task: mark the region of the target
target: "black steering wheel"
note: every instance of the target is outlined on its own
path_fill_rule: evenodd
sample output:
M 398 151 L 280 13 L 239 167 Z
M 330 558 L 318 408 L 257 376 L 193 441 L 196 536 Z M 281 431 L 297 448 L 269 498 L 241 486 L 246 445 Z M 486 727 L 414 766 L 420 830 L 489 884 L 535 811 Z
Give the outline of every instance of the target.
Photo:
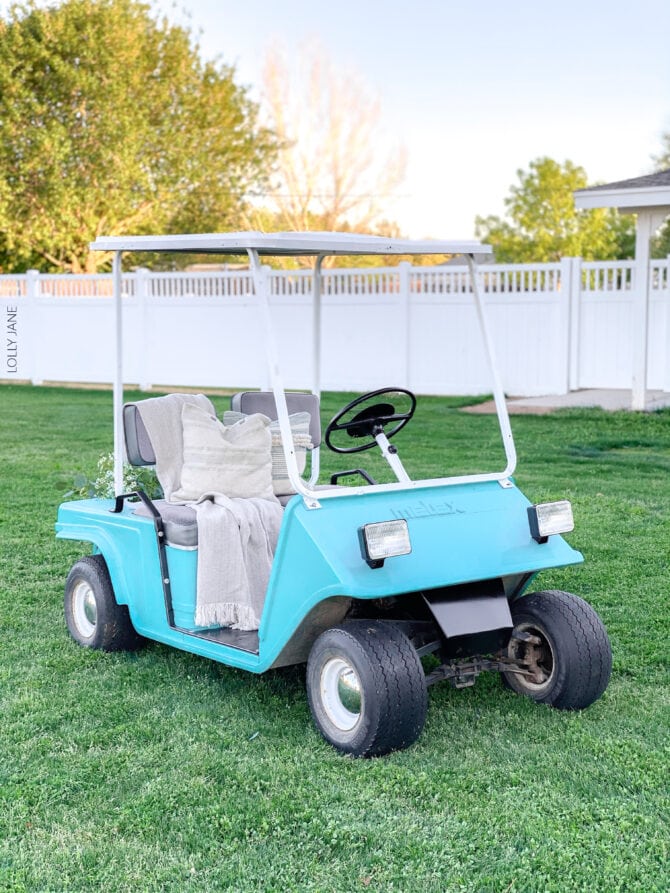
M 365 394 L 349 403 L 332 418 L 325 431 L 325 442 L 330 449 L 339 453 L 353 453 L 370 449 L 376 445 L 375 435 L 381 428 L 387 438 L 391 438 L 407 424 L 414 414 L 416 403 L 416 396 L 408 390 L 401 388 L 383 388 Z M 332 444 L 332 434 L 343 431 L 353 438 L 366 438 L 366 442 L 350 447 L 343 447 Z M 394 402 L 381 402 L 376 399 L 386 395 L 397 395 L 404 403 L 409 397 L 409 408 L 404 411 L 396 411 L 397 398 Z M 368 402 L 370 402 L 351 417 L 346 418 L 353 410 Z M 389 430 L 385 429 L 387 425 L 393 425 Z

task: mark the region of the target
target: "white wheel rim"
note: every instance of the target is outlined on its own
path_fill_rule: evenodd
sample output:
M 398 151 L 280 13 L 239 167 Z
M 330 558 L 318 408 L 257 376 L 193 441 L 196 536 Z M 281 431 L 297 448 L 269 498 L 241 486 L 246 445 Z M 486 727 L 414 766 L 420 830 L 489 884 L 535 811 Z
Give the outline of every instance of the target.
M 341 658 L 330 658 L 322 668 L 320 682 L 320 690 L 323 707 L 330 722 L 341 731 L 346 732 L 351 731 L 360 720 L 363 703 L 360 681 L 354 668 L 346 661 Z
M 91 586 L 86 581 L 80 580 L 75 586 L 73 591 L 72 608 L 73 620 L 82 637 L 86 638 L 90 638 L 93 634 L 95 630 L 97 621 L 97 606 L 94 592 Z

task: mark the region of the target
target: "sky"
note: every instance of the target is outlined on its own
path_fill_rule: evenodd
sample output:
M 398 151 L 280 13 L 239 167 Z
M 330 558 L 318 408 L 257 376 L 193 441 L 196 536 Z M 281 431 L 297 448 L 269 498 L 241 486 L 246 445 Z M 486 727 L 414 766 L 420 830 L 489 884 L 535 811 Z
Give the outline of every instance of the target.
M 411 237 L 472 238 L 475 215 L 504 214 L 504 200 L 520 169 L 527 170 L 530 161 L 543 155 L 584 166 L 591 184 L 639 176 L 653 169 L 652 156 L 661 152 L 661 135 L 670 131 L 670 0 L 481 0 L 464 4 L 448 0 L 243 0 L 154 0 L 153 7 L 175 22 L 186 25 L 196 34 L 204 59 L 216 58 L 236 68 L 236 80 L 258 98 L 264 54 L 275 41 L 290 49 L 316 37 L 336 67 L 356 72 L 381 101 L 383 114 L 380 151 L 401 144 L 407 152 L 407 174 L 387 214 Z
M 160 0 L 156 6 L 176 22 L 188 24 L 198 36 L 204 58 L 216 57 L 235 66 L 238 82 L 248 85 L 257 98 L 264 55 L 275 40 L 289 49 L 316 37 L 336 66 L 355 71 L 380 98 L 383 112 L 382 148 L 401 143 L 407 151 L 407 173 L 389 212 L 409 237 L 472 238 L 475 215 L 504 214 L 504 200 L 520 169 L 527 170 L 530 160 L 546 155 L 560 162 L 569 159 L 585 168 L 590 183 L 614 181 L 650 172 L 664 132 L 670 132 L 670 0 L 531 0 L 481 0 L 464 4 L 447 0 L 310 0 L 246 0 L 242 3 L 219 0 Z

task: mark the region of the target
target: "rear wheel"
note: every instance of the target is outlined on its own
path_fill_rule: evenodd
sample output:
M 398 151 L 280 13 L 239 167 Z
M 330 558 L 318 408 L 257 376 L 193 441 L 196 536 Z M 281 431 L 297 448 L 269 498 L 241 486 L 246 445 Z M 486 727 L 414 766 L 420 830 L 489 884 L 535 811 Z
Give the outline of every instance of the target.
M 306 683 L 308 699 L 314 722 L 325 739 L 340 751 L 357 756 L 379 756 L 398 749 L 406 748 L 417 740 L 424 726 L 427 708 L 427 691 L 424 672 L 416 651 L 409 639 L 394 625 L 378 621 L 352 621 L 325 631 L 313 645 L 308 662 Z
M 591 606 L 576 595 L 556 590 L 549 590 L 525 596 L 512 603 L 511 610 L 514 627 L 507 656 L 526 666 L 527 674 L 504 672 L 503 677 L 510 688 L 540 703 L 545 703 L 560 709 L 583 709 L 599 698 L 607 687 L 611 673 L 612 657 L 609 639 L 601 619 Z
M 82 646 L 106 651 L 135 650 L 143 645 L 144 639 L 138 635 L 132 625 L 127 606 L 117 604 L 106 563 L 102 555 L 92 555 L 81 559 L 74 564 L 66 580 L 64 604 L 66 624 L 73 639 Z

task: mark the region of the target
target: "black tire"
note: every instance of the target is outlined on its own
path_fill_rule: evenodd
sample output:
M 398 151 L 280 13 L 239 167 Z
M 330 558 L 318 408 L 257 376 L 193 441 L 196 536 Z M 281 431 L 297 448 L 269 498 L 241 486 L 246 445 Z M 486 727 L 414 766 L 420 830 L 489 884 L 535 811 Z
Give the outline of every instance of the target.
M 534 678 L 507 671 L 502 674 L 507 685 L 516 692 L 559 709 L 572 710 L 584 709 L 598 699 L 606 689 L 611 675 L 612 657 L 609 639 L 601 619 L 590 605 L 574 594 L 549 589 L 525 596 L 512 603 L 511 610 L 514 626 L 513 637 L 508 647 L 508 657 L 528 662 L 536 669 Z M 535 642 L 525 642 L 514 638 L 515 632 L 522 632 L 534 637 Z
M 341 752 L 356 756 L 373 757 L 408 747 L 416 741 L 424 726 L 427 708 L 427 690 L 424 672 L 417 653 L 411 642 L 397 627 L 385 622 L 357 620 L 326 630 L 314 643 L 308 660 L 306 682 L 308 701 L 315 724 L 325 739 Z
M 73 565 L 66 580 L 64 602 L 65 618 L 68 630 L 75 641 L 82 646 L 106 651 L 135 650 L 142 646 L 145 640 L 137 634 L 131 622 L 127 606 L 117 604 L 106 563 L 102 555 L 98 554 L 82 558 Z

